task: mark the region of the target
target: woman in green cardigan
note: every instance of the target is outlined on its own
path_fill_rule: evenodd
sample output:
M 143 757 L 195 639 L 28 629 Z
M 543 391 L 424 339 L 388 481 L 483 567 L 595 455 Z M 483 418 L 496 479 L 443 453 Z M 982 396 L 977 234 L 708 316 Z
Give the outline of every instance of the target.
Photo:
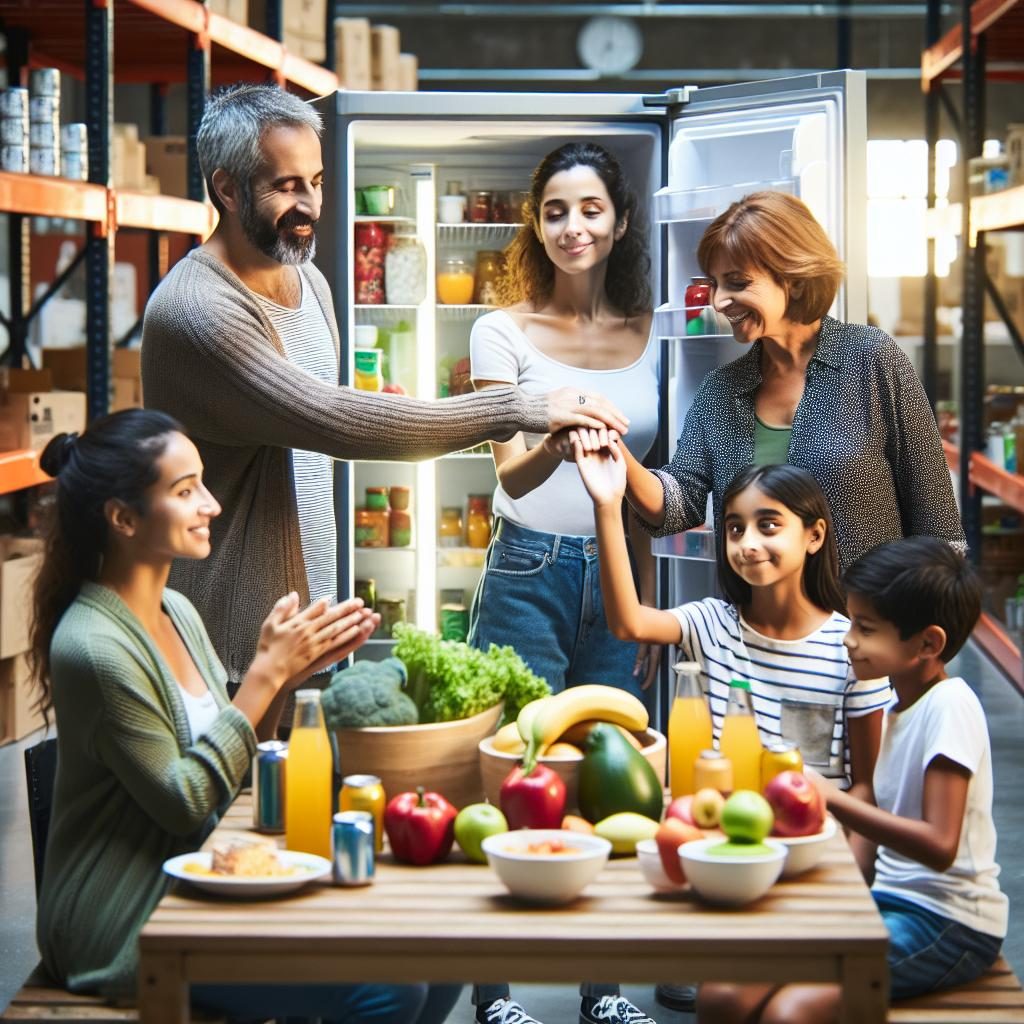
M 71 990 L 129 998 L 136 986 L 138 933 L 167 887 L 161 866 L 167 858 L 199 848 L 238 792 L 256 747 L 257 731 L 274 724 L 283 697 L 311 675 L 342 659 L 364 642 L 380 620 L 357 599 L 330 606 L 325 599 L 300 610 L 294 592 L 280 599 L 262 625 L 257 655 L 232 702 L 225 689 L 226 676 L 193 605 L 165 585 L 174 558 L 204 559 L 210 552 L 210 524 L 221 508 L 203 484 L 199 452 L 173 419 L 159 412 L 132 409 L 99 419 L 82 435 L 59 435 L 44 449 L 40 465 L 57 479 L 56 513 L 36 588 L 31 656 L 45 713 L 52 707 L 57 720 L 58 766 L 37 922 L 38 943 L 48 972 Z M 193 986 L 194 1004 L 235 1017 L 309 1016 L 358 1024 L 401 1024 L 443 1020 L 458 994 L 451 987 L 359 985 L 289 986 Z

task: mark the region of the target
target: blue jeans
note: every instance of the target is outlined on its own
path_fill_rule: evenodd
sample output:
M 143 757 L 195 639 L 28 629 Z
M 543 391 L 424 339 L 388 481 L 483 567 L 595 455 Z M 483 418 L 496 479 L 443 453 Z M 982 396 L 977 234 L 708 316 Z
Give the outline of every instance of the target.
M 888 957 L 892 999 L 904 999 L 970 982 L 985 972 L 998 957 L 1002 939 L 982 933 L 887 892 L 873 890 L 872 894 L 890 935 Z
M 642 678 L 633 674 L 638 644 L 616 639 L 608 629 L 601 591 L 596 538 L 542 533 L 499 519 L 487 555 L 486 567 L 478 585 L 471 608 L 469 642 L 485 651 L 491 643 L 512 646 L 535 674 L 545 679 L 554 693 L 581 683 L 601 683 L 619 687 L 643 699 Z
M 300 984 L 208 985 L 191 986 L 191 1004 L 202 1009 L 222 1013 L 232 1018 L 244 1018 L 261 1021 L 274 1017 L 319 1018 L 326 1024 L 442 1024 L 459 998 L 461 985 Z

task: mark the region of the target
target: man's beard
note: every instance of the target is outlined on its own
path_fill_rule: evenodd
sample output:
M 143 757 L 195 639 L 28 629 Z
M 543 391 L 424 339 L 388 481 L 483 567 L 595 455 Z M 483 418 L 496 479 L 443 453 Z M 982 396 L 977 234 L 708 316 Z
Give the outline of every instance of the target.
M 283 215 L 275 224 L 258 213 L 250 195 L 245 194 L 240 204 L 239 212 L 240 221 L 244 232 L 249 241 L 266 256 L 284 265 L 300 265 L 314 258 L 316 251 L 315 232 L 303 237 L 292 236 L 290 228 L 307 225 L 315 229 L 315 222 L 309 217 L 294 210 Z

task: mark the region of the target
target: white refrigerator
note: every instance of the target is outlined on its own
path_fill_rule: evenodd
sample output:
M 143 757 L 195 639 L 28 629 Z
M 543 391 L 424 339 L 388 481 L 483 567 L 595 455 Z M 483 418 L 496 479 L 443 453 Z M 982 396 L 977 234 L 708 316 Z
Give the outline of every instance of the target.
M 700 334 L 688 333 L 683 292 L 699 270 L 694 253 L 705 226 L 733 201 L 752 191 L 771 187 L 795 193 L 811 206 L 847 265 L 847 277 L 832 311 L 837 318 L 863 322 L 866 317 L 865 76 L 857 71 L 835 71 L 753 84 L 672 90 L 660 96 L 617 94 L 373 93 L 339 92 L 325 103 L 325 216 L 321 218 L 319 263 L 332 284 L 342 339 L 341 382 L 353 382 L 353 329 L 361 324 L 376 324 L 388 348 L 387 373 L 416 395 L 437 398 L 467 355 L 470 326 L 487 308 L 484 304 L 438 302 L 436 274 L 452 256 L 462 256 L 471 269 L 480 251 L 501 250 L 517 230 L 515 194 L 528 188 L 531 171 L 545 154 L 567 141 L 593 140 L 615 153 L 641 201 L 650 228 L 656 330 L 663 346 L 659 466 L 671 456 L 694 390 L 709 369 L 742 354 L 723 321 L 705 315 Z M 443 509 L 460 508 L 465 518 L 467 496 L 492 492 L 496 479 L 490 457 L 483 449 L 424 463 L 339 463 L 336 473 L 340 595 L 352 594 L 356 580 L 374 579 L 377 598 L 402 601 L 407 619 L 436 631 L 441 601 L 470 603 L 485 549 L 437 537 Z M 386 280 L 383 303 L 360 303 L 355 276 L 355 230 L 368 222 L 386 232 L 415 235 L 426 267 L 423 298 L 414 304 L 388 303 Z M 713 547 L 706 532 L 658 540 L 660 603 L 665 606 L 714 593 Z M 365 488 L 395 485 L 411 487 L 413 528 L 408 546 L 355 547 L 355 508 L 364 504 Z M 438 223 L 438 198 L 451 190 L 505 195 L 486 222 Z M 367 645 L 362 656 L 383 657 L 391 648 L 385 636 Z M 360 213 L 357 203 L 373 194 L 376 213 Z

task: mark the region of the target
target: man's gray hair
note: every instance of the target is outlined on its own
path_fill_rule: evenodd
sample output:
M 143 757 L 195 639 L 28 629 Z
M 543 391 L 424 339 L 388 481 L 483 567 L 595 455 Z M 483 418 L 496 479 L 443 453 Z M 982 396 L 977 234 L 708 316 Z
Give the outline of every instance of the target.
M 263 161 L 261 145 L 265 133 L 271 128 L 306 126 L 321 136 L 323 128 L 322 118 L 316 110 L 293 94 L 273 85 L 239 84 L 220 91 L 209 99 L 197 134 L 197 153 L 211 203 L 223 214 L 223 207 L 213 187 L 212 176 L 217 169 L 223 169 L 242 188 L 248 190 Z

